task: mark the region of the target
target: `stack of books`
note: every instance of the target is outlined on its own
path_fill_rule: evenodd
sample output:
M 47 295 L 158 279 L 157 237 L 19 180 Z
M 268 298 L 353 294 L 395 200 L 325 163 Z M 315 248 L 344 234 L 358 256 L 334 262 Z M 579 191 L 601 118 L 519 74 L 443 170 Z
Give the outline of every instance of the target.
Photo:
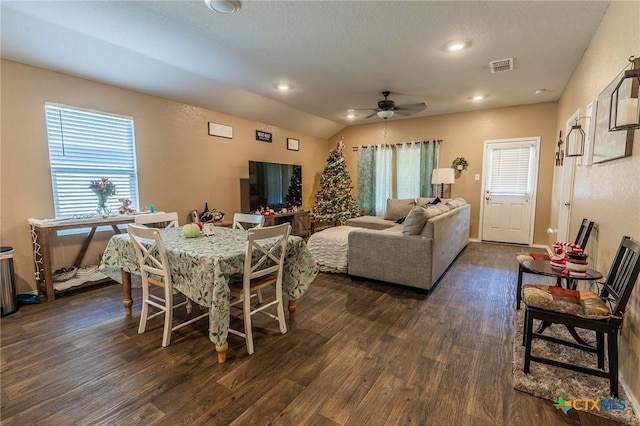
M 96 265 L 84 265 L 79 268 L 77 274 L 75 275 L 79 278 L 87 277 L 92 275 L 98 272 L 98 266 Z

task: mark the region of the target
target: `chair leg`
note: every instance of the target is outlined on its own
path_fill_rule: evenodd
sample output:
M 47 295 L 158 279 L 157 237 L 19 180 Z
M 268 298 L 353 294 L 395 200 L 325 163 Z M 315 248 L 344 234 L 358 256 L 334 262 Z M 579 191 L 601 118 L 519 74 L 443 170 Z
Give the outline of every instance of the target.
M 243 306 L 244 322 L 246 345 L 249 356 L 254 353 L 254 348 L 252 334 L 251 311 L 250 299 L 250 295 L 246 294 L 244 297 Z
M 530 371 L 531 355 L 531 351 L 533 335 L 533 317 L 527 314 L 527 320 L 525 323 L 525 332 L 526 336 L 525 351 L 524 363 L 523 372 L 528 375 Z
M 187 314 L 191 314 L 192 310 L 192 302 L 190 298 L 186 296 L 185 295 L 186 301 L 186 310 Z
M 257 295 L 259 304 L 262 304 L 263 303 L 263 299 L 262 292 L 259 288 L 259 290 L 257 290 Z
M 596 332 L 596 337 L 597 363 L 597 367 L 604 370 L 604 333 L 598 332 Z
M 522 290 L 523 270 L 522 266 L 523 265 L 519 264 L 518 275 L 517 285 L 516 302 L 516 309 L 519 310 L 521 305 Z
M 610 385 L 610 393 L 614 398 L 618 398 L 618 354 L 617 335 L 617 331 L 615 330 L 612 332 L 607 334 L 608 350 L 609 367 Z
M 525 346 L 526 342 L 527 334 L 527 324 L 529 315 L 529 311 L 526 309 L 525 308 L 524 316 L 523 327 L 523 331 L 522 346 Z
M 149 297 L 149 291 L 147 287 L 143 285 L 142 307 L 139 326 L 138 333 L 141 334 L 145 332 L 146 328 L 148 313 L 148 309 L 149 305 L 148 305 L 147 301 Z
M 165 319 L 164 324 L 163 340 L 162 345 L 164 347 L 168 346 L 170 343 L 172 323 L 173 323 L 173 296 L 172 291 L 165 287 L 164 315 Z

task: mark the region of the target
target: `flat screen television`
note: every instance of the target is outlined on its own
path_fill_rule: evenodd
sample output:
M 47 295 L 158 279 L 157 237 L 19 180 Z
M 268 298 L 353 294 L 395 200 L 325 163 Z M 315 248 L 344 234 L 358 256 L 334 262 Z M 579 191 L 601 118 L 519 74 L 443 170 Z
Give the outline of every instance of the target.
M 259 210 L 260 206 L 267 207 L 277 210 L 291 206 L 298 207 L 302 205 L 302 179 L 301 166 L 296 165 L 273 163 L 253 161 L 249 161 L 249 203 L 250 211 L 255 211 Z

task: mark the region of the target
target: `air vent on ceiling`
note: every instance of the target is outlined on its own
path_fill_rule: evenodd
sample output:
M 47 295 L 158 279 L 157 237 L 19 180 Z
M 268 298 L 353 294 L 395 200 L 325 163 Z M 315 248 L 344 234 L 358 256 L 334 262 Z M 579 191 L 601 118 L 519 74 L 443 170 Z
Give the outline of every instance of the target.
M 513 68 L 513 58 L 508 58 L 506 59 L 498 60 L 490 62 L 490 68 L 492 73 L 502 72 L 512 70 Z

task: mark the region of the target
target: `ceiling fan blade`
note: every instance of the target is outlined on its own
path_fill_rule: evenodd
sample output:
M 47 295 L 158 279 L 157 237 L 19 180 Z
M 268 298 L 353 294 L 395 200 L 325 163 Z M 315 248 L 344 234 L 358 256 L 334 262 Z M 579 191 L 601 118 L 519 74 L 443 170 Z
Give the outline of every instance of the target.
M 409 116 L 413 113 L 412 111 L 402 110 L 394 110 L 395 115 L 404 116 L 404 117 Z
M 422 103 L 409 104 L 405 105 L 401 105 L 394 108 L 394 111 L 405 110 L 416 112 L 420 111 L 426 108 L 426 103 L 422 102 Z
M 374 112 L 371 114 L 363 118 L 366 119 L 370 118 L 376 115 L 377 114 L 377 110 L 376 112 Z

